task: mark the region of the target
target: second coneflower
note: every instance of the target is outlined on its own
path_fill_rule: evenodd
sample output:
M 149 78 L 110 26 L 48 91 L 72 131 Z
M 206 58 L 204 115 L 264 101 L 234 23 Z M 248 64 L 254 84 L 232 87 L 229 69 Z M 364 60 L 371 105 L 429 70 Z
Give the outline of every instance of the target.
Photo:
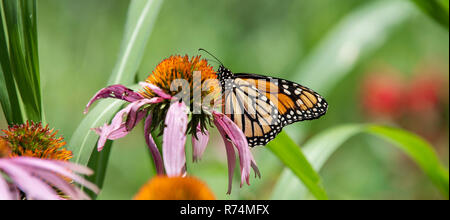
M 0 137 L 0 200 L 15 200 L 19 199 L 36 200 L 83 199 L 89 199 L 88 195 L 73 183 L 77 183 L 91 190 L 97 194 L 100 190 L 93 184 L 84 179 L 81 175 L 91 175 L 93 171 L 86 167 L 71 163 L 66 161 L 72 157 L 72 153 L 64 148 L 65 143 L 62 137 L 57 137 L 53 129 L 49 129 L 48 126 L 43 127 L 41 123 L 26 122 L 28 123 L 17 125 L 11 125 L 8 129 L 2 130 L 6 135 Z
M 215 196 L 206 184 L 202 181 L 194 177 L 178 177 L 156 176 L 142 186 L 138 193 L 135 195 L 134 200 L 214 200 Z
M 67 161 L 72 158 L 72 152 L 64 148 L 65 142 L 62 137 L 57 137 L 57 131 L 50 129 L 47 124 L 44 128 L 41 123 L 27 122 L 24 124 L 8 126 L 10 127 L 6 130 L 2 130 L 5 134 L 4 139 L 8 141 L 11 147 L 11 156 L 13 157 L 24 156 L 63 161 Z
M 206 60 L 199 57 L 177 56 L 172 56 L 161 62 L 144 82 L 140 83 L 142 91 L 134 91 L 122 85 L 113 85 L 100 90 L 87 104 L 85 113 L 95 100 L 106 98 L 114 98 L 123 100 L 130 103 L 116 114 L 111 123 L 94 129 L 99 136 L 98 145 L 98 151 L 102 150 L 106 140 L 114 140 L 126 136 L 139 122 L 145 118 L 144 132 L 146 141 L 154 160 L 155 166 L 158 174 L 165 174 L 170 177 L 182 176 L 186 175 L 186 167 L 185 146 L 187 134 L 192 134 L 193 158 L 196 162 L 203 154 L 209 139 L 208 127 L 214 123 L 224 140 L 228 159 L 229 177 L 228 193 L 231 193 L 231 185 L 236 159 L 234 146 L 239 154 L 241 175 L 241 187 L 244 182 L 249 183 L 250 169 L 253 168 L 256 174 L 260 175 L 252 155 L 245 136 L 239 127 L 230 119 L 222 113 L 215 110 L 220 104 L 220 88 L 216 73 Z M 162 157 L 150 133 L 158 129 L 163 138 L 162 147 Z

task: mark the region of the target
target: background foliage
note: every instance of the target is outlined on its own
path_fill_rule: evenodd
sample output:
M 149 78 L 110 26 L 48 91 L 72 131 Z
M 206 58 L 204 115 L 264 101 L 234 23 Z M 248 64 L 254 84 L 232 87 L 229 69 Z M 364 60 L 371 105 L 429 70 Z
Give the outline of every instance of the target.
M 419 73 L 438 75 L 448 91 L 448 60 L 449 56 L 448 17 L 448 1 L 386 1 L 341 0 L 338 4 L 331 0 L 309 1 L 292 0 L 280 1 L 261 0 L 241 1 L 174 0 L 166 1 L 150 1 L 152 6 L 146 7 L 148 1 L 137 1 L 129 8 L 129 1 L 117 0 L 39 0 L 37 6 L 37 19 L 39 57 L 42 97 L 47 122 L 53 127 L 60 128 L 60 133 L 68 140 L 71 150 L 83 146 L 82 137 L 88 137 L 92 149 L 96 140 L 83 133 L 93 123 L 105 123 L 99 117 L 82 115 L 84 107 L 91 96 L 98 90 L 113 82 L 130 85 L 145 78 L 162 59 L 174 54 L 197 55 L 200 47 L 210 50 L 235 72 L 250 72 L 286 78 L 311 87 L 325 96 L 330 104 L 330 112 L 322 119 L 289 126 L 286 130 L 290 137 L 282 136 L 269 147 L 258 147 L 252 150 L 263 174 L 261 179 L 251 178 L 251 185 L 239 189 L 236 181 L 231 197 L 226 195 L 227 175 L 225 151 L 221 141 L 212 141 L 200 163 L 187 163 L 190 172 L 208 183 L 219 199 L 292 199 L 311 198 L 302 189 L 301 183 L 284 166 L 290 167 L 302 162 L 287 159 L 281 160 L 273 154 L 275 147 L 292 141 L 305 146 L 304 155 L 309 159 L 314 140 L 329 134 L 329 128 L 346 128 L 342 132 L 320 140 L 321 146 L 337 148 L 319 162 L 323 167 L 319 179 L 311 179 L 320 185 L 315 194 L 320 195 L 320 188 L 325 189 L 330 199 L 440 199 L 448 197 L 448 170 L 441 168 L 429 178 L 430 174 L 423 166 L 417 166 L 391 143 L 370 135 L 360 135 L 350 138 L 352 132 L 358 132 L 362 123 L 373 122 L 402 128 L 421 135 L 428 150 L 433 149 L 424 164 L 439 164 L 438 159 L 448 168 L 448 92 L 439 99 L 439 113 L 427 128 L 432 134 L 421 132 L 420 126 L 402 123 L 417 120 L 409 115 L 402 119 L 371 117 L 363 104 L 368 91 L 364 85 L 367 76 L 376 74 L 400 77 L 402 82 L 409 82 Z M 140 125 L 128 137 L 114 142 L 107 166 L 104 188 L 98 199 L 130 199 L 154 173 Z M 106 102 L 98 104 L 90 114 L 100 114 L 104 107 L 119 108 L 121 103 Z M 140 21 L 141 12 L 146 16 L 142 23 L 144 32 L 133 34 Z M 442 195 L 439 190 L 445 189 L 445 183 L 437 188 L 432 184 L 446 179 L 446 192 Z M 2 128 L 8 126 L 2 115 L 0 122 Z M 31 105 L 41 115 L 41 105 Z M 84 164 L 89 161 L 89 149 L 83 160 Z M 34 93 L 39 94 L 40 87 L 32 87 Z M 211 139 L 221 139 L 217 133 L 213 133 Z M 39 103 L 39 95 L 29 102 Z M 316 159 L 310 163 L 317 171 Z M 350 123 L 356 123 L 356 127 L 345 127 Z M 398 133 L 393 139 L 405 137 Z M 30 59 L 37 59 L 37 54 L 32 54 Z M 187 145 L 189 159 L 192 153 Z M 128 57 L 129 51 L 136 56 Z

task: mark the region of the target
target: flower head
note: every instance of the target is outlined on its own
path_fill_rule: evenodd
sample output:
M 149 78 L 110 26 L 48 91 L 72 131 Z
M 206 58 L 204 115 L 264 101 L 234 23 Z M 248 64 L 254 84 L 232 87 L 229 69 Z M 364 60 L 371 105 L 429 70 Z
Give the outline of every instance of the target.
M 125 136 L 134 128 L 139 121 L 145 119 L 144 132 L 146 141 L 153 158 L 158 175 L 164 174 L 173 178 L 186 176 L 186 169 L 185 146 L 187 134 L 192 134 L 193 160 L 198 161 L 204 152 L 209 139 L 209 133 L 207 129 L 214 123 L 223 136 L 227 152 L 229 171 L 229 188 L 228 193 L 230 193 L 235 161 L 235 147 L 239 155 L 241 171 L 241 187 L 244 182 L 249 183 L 249 174 L 252 167 L 259 176 L 258 171 L 245 136 L 236 124 L 225 115 L 215 110 L 220 104 L 220 84 L 212 67 L 204 60 L 197 56 L 190 59 L 186 56 L 173 56 L 162 61 L 145 81 L 140 83 L 143 90 L 136 92 L 121 85 L 113 85 L 99 91 L 88 104 L 86 109 L 95 101 L 102 98 L 116 98 L 129 102 L 128 106 L 118 112 L 110 123 L 98 128 L 94 128 L 95 132 L 99 135 L 98 150 L 101 151 L 107 139 L 114 140 Z M 159 131 L 159 135 L 163 135 L 162 150 L 162 156 L 152 137 L 153 131 Z
M 73 153 L 61 147 L 66 144 L 61 137 L 55 139 L 56 133 L 52 129 L 48 129 L 48 126 L 42 127 L 40 123 L 27 122 L 26 124 L 10 126 L 8 130 L 3 130 L 7 135 L 0 138 L 0 200 L 7 199 L 41 199 L 45 200 L 49 199 L 53 200 L 66 198 L 67 199 L 90 199 L 85 193 L 71 183 L 75 182 L 88 188 L 98 194 L 99 189 L 94 185 L 75 173 L 85 175 L 89 175 L 93 173 L 89 168 L 67 162 Z
M 199 55 L 191 58 L 187 56 L 172 56 L 164 60 L 159 64 L 157 66 L 150 76 L 144 81 L 163 90 L 167 95 L 176 96 L 178 92 L 173 86 L 176 85 L 176 81 L 185 79 L 189 86 L 194 90 L 190 91 L 191 98 L 195 92 L 201 92 L 203 97 L 213 92 L 219 92 L 216 87 L 212 86 L 202 92 L 202 87 L 209 79 L 212 84 L 217 77 L 213 68 L 205 59 L 201 59 Z M 152 89 L 146 87 L 139 93 L 146 98 L 151 98 L 156 96 Z M 201 73 L 198 80 L 194 78 L 195 73 Z
M 177 177 L 157 176 L 153 178 L 141 188 L 134 198 L 136 200 L 214 200 L 215 198 L 214 194 L 211 191 L 206 184 L 196 178 L 192 177 Z
M 63 197 L 77 200 L 90 198 L 84 192 L 65 179 L 70 179 L 90 189 L 96 193 L 100 190 L 93 184 L 87 181 L 76 173 L 84 175 L 91 175 L 92 171 L 85 167 L 66 162 L 28 157 L 21 156 L 12 158 L 0 158 L 0 200 L 32 199 L 45 200 L 60 200 L 64 198 L 60 196 L 61 191 L 65 196 Z M 4 176 L 8 177 L 8 179 L 2 177 Z
M 44 128 L 41 123 L 27 122 L 24 124 L 8 126 L 10 127 L 6 130 L 1 130 L 6 134 L 3 138 L 10 144 L 10 152 L 11 156 L 24 156 L 67 161 L 72 158 L 72 152 L 62 147 L 66 144 L 62 137 L 57 137 L 57 131 L 50 129 L 47 124 Z
M 402 114 L 404 103 L 404 86 L 401 79 L 397 75 L 393 74 L 372 74 L 367 77 L 363 83 L 361 93 L 362 104 L 367 114 L 374 117 L 387 118 L 395 118 Z

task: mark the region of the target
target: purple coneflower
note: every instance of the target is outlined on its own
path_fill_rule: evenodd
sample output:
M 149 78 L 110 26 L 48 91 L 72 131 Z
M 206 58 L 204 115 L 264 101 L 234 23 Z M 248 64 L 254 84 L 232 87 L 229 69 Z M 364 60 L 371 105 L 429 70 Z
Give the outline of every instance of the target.
M 61 147 L 65 144 L 62 138 L 56 138 L 54 132 L 46 127 L 42 127 L 40 123 L 36 124 L 27 122 L 26 124 L 10 126 L 8 130 L 3 130 L 7 135 L 0 138 L 0 200 L 15 200 L 19 199 L 36 200 L 49 200 L 72 199 L 77 200 L 90 198 L 86 194 L 71 182 L 75 182 L 90 189 L 96 193 L 100 190 L 93 184 L 76 174 L 89 175 L 93 173 L 89 168 L 71 163 L 66 161 L 71 157 L 71 152 Z
M 137 123 L 145 118 L 144 132 L 147 144 L 153 157 L 157 173 L 161 175 L 165 174 L 170 177 L 182 176 L 186 175 L 185 143 L 187 134 L 192 134 L 193 160 L 197 161 L 202 155 L 208 142 L 209 136 L 207 129 L 213 122 L 224 139 L 227 154 L 229 173 L 229 180 L 228 195 L 231 191 L 231 186 L 235 165 L 236 156 L 234 146 L 237 149 L 240 161 L 241 179 L 241 187 L 245 181 L 249 185 L 250 168 L 254 168 L 255 174 L 260 175 L 244 134 L 234 122 L 222 113 L 215 110 L 214 105 L 210 107 L 204 105 L 207 99 L 206 104 L 220 103 L 220 88 L 215 71 L 206 61 L 198 56 L 190 59 L 186 56 L 172 56 L 160 63 L 145 82 L 140 83 L 142 90 L 136 92 L 122 85 L 113 85 L 100 90 L 90 101 L 86 107 L 85 113 L 94 101 L 104 98 L 114 98 L 126 101 L 130 104 L 118 112 L 109 124 L 94 129 L 100 137 L 98 141 L 98 150 L 101 151 L 107 139 L 112 140 L 124 137 L 135 127 Z M 150 133 L 157 130 L 163 135 L 162 150 L 162 157 Z M 196 95 L 201 98 L 203 104 L 199 104 L 195 99 Z M 181 92 L 176 89 L 183 87 Z

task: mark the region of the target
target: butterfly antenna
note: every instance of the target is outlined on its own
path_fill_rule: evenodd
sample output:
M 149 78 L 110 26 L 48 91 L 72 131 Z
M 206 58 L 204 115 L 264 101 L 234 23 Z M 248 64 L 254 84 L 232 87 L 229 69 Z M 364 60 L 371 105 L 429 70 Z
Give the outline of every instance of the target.
M 214 59 L 205 59 L 209 62 L 214 62 L 221 65 L 221 63 Z
M 202 51 L 205 52 L 211 56 L 218 62 L 223 66 L 224 66 L 222 62 L 215 56 L 206 50 L 202 48 L 199 48 L 198 51 Z

